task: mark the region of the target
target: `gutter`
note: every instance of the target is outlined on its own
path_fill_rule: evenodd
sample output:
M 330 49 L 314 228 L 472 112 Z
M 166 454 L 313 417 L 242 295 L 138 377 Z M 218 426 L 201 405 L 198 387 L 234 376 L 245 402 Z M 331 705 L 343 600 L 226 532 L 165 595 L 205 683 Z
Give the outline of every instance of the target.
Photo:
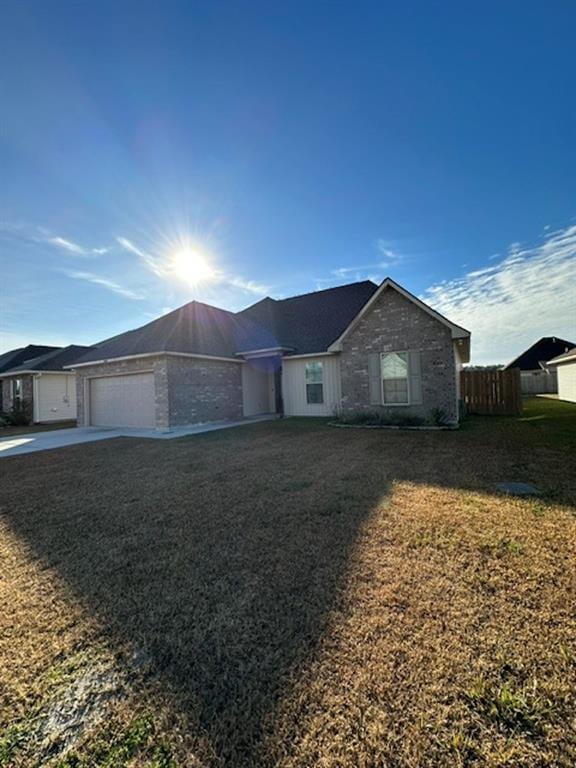
M 145 359 L 153 357 L 164 357 L 168 356 L 210 360 L 242 364 L 245 362 L 236 358 L 214 356 L 181 352 L 162 351 L 153 352 L 109 358 L 105 358 L 88 362 L 71 364 L 63 367 L 66 370 L 74 370 L 85 367 L 94 366 L 139 359 Z

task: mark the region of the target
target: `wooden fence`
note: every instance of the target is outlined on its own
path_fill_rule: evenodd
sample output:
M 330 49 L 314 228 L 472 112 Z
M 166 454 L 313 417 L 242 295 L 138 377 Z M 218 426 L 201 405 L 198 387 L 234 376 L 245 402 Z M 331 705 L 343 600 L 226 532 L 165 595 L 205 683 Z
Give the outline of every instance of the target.
M 493 415 L 516 415 L 522 413 L 522 404 L 520 370 L 516 368 L 507 370 L 462 370 L 461 375 L 461 398 L 465 404 L 467 412 L 472 414 Z

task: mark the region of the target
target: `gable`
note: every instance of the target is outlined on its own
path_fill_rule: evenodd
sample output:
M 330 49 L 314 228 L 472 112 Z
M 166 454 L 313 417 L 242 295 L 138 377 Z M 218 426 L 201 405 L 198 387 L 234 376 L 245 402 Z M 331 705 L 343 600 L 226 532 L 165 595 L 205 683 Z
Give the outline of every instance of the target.
M 373 311 L 378 311 L 378 305 L 386 307 L 386 291 L 392 291 L 417 310 L 427 315 L 431 320 L 447 329 L 454 340 L 460 340 L 460 354 L 464 361 L 469 360 L 469 344 L 470 332 L 463 328 L 453 323 L 387 277 L 370 299 L 361 309 L 336 341 L 330 345 L 329 350 L 334 352 L 341 351 L 343 342 L 347 338 L 369 313 Z
M 537 370 L 542 368 L 541 363 L 546 363 L 550 360 L 560 355 L 565 353 L 575 346 L 575 343 L 554 337 L 543 337 L 517 357 L 505 367 L 506 369 L 515 368 L 526 371 L 533 370 Z

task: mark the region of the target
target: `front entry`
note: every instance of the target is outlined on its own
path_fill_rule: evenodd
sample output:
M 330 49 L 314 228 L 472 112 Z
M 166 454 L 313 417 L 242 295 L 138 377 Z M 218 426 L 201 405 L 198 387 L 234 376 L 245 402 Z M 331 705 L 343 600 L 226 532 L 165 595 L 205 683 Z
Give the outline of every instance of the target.
M 281 382 L 281 375 L 280 358 L 276 356 L 272 357 L 263 357 L 248 358 L 242 368 L 243 408 L 244 416 L 248 417 L 269 414 L 282 413 Z

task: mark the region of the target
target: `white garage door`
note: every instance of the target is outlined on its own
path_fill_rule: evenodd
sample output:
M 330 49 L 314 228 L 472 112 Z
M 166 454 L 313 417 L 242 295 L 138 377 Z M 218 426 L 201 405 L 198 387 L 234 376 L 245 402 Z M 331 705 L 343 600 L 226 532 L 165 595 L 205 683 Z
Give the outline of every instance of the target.
M 153 428 L 155 424 L 155 401 L 154 378 L 153 373 L 140 373 L 128 375 L 97 378 L 90 380 L 90 424 L 96 426 L 129 427 Z

